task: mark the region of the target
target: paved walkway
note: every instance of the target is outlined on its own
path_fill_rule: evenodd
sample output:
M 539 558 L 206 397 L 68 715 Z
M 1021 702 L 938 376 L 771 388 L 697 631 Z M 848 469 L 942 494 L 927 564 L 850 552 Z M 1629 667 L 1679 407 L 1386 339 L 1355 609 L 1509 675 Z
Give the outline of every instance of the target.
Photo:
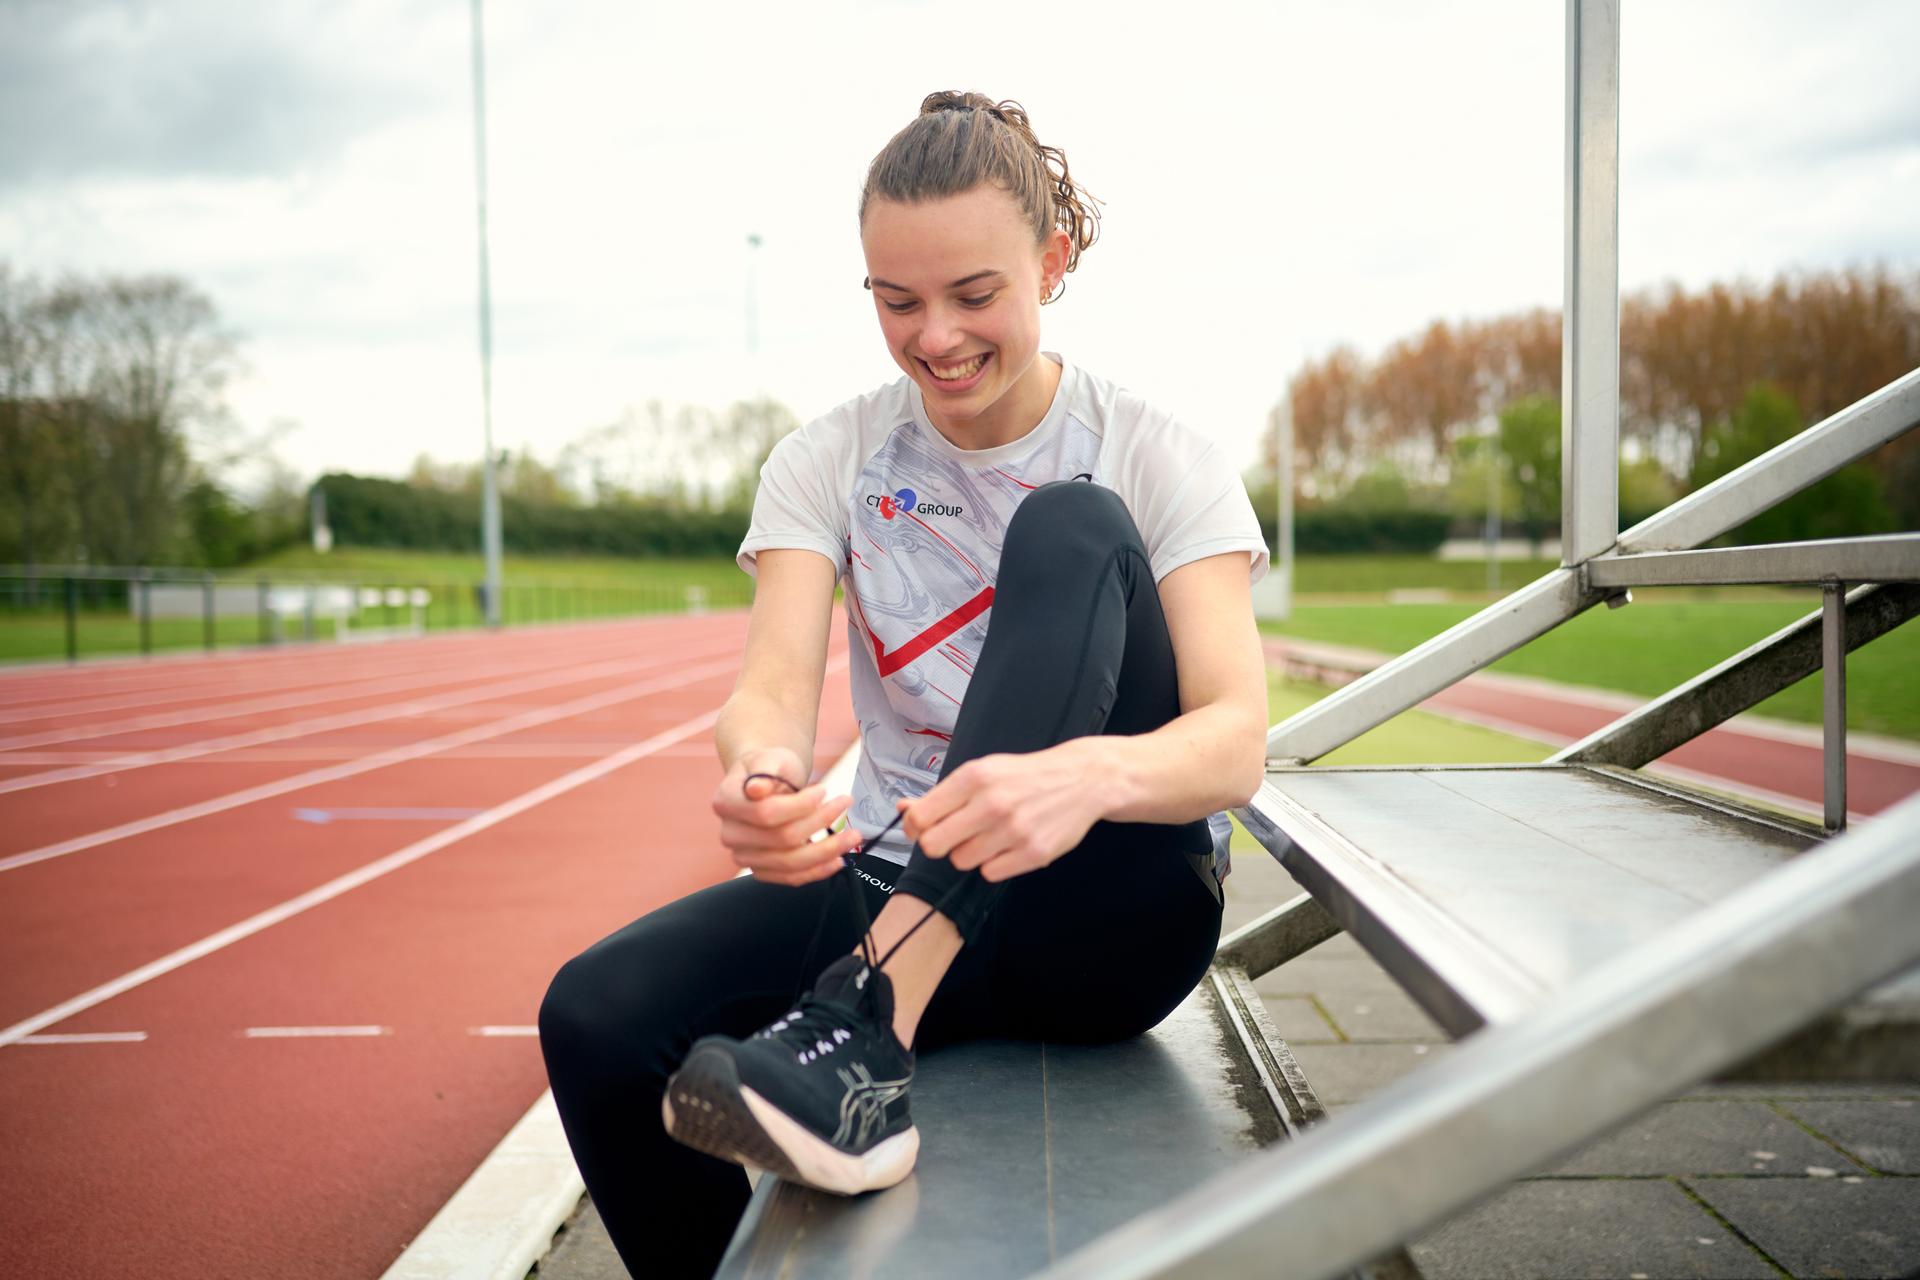
M 1668 1277 L 1905 1277 L 1920 1272 L 1920 1063 L 1909 1086 L 1710 1086 L 1663 1104 L 1628 1128 L 1527 1180 L 1413 1244 L 1412 1258 L 1430 1280 L 1493 1280 L 1528 1277 L 1634 1280 Z M 1336 1122 L 1340 1111 L 1448 1050 L 1445 1035 L 1350 938 L 1341 935 L 1255 982 L 1272 1017 Z M 1259 852 L 1237 854 L 1229 888 L 1228 927 L 1236 927 L 1301 892 L 1276 863 Z

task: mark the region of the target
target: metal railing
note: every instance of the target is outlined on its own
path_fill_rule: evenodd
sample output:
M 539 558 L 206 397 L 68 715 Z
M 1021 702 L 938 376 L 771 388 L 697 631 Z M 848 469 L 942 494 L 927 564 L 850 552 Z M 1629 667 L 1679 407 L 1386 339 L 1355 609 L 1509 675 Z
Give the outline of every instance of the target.
M 133 655 L 305 642 L 366 640 L 486 625 L 485 586 L 472 581 L 290 571 L 262 574 L 183 569 L 0 565 L 0 662 Z M 749 606 L 752 584 L 743 575 L 737 583 L 676 583 L 619 585 L 558 581 L 515 582 L 504 586 L 500 600 L 502 626 L 550 624 Z

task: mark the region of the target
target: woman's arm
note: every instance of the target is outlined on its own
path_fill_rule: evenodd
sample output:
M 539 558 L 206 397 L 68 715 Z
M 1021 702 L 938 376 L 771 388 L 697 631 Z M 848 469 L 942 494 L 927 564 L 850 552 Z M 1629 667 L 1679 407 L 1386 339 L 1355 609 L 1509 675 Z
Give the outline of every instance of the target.
M 1236 552 L 1198 560 L 1169 573 L 1158 586 L 1175 656 L 1183 713 L 1157 730 L 1136 736 L 1095 735 L 1029 754 L 986 756 L 961 766 L 908 808 L 904 828 L 931 856 L 952 856 L 957 867 L 979 867 L 988 880 L 1005 879 L 1045 865 L 1079 843 L 1095 820 L 1183 823 L 1250 800 L 1264 772 L 1267 705 L 1264 665 L 1252 612 L 1247 555 Z
M 842 855 L 858 845 L 853 829 L 811 845 L 807 837 L 840 817 L 850 803 L 850 796 L 828 797 L 821 785 L 794 792 L 766 780 L 746 781 L 750 774 L 769 774 L 800 789 L 809 777 L 826 660 L 835 576 L 833 563 L 813 551 L 788 549 L 762 551 L 756 561 L 757 585 L 740 675 L 716 723 L 715 740 L 725 773 L 713 796 L 713 809 L 721 821 L 721 838 L 738 864 L 777 884 L 802 884 L 834 873 Z

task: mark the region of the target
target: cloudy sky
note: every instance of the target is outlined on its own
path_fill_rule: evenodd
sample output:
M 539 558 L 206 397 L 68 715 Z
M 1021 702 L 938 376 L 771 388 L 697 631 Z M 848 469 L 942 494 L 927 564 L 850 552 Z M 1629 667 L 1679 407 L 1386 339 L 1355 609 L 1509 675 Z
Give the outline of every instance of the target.
M 934 87 L 1019 98 L 1107 208 L 1103 236 L 1046 320 L 1046 345 L 1161 402 L 1250 462 L 1266 412 L 1298 362 L 1343 341 L 1371 351 L 1429 321 L 1560 303 L 1564 20 L 1555 0 L 1310 0 L 1105 4 L 818 0 L 814 3 L 492 3 L 487 32 L 497 440 L 542 453 L 646 400 L 717 405 L 764 390 L 806 418 L 893 376 L 865 292 L 853 209 L 866 162 Z M 416 454 L 476 458 L 480 435 L 468 6 L 464 0 L 0 0 L 0 260 L 45 279 L 67 271 L 176 272 L 207 292 L 242 339 L 247 372 L 229 398 L 244 426 L 291 422 L 280 449 L 299 469 L 402 473 Z M 1920 7 L 1909 0 L 1627 0 L 1623 22 L 1621 278 L 1626 288 L 1876 263 L 1920 268 Z M 758 299 L 758 354 L 747 340 L 749 278 Z

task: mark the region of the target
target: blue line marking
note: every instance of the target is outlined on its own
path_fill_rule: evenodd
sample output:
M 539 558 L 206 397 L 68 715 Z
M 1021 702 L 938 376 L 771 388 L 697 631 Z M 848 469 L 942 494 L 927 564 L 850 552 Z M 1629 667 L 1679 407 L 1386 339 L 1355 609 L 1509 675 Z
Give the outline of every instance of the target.
M 368 820 L 375 821 L 458 821 L 475 816 L 485 811 L 478 808 L 375 807 L 371 808 L 297 808 L 292 811 L 295 820 L 320 825 L 338 821 Z

